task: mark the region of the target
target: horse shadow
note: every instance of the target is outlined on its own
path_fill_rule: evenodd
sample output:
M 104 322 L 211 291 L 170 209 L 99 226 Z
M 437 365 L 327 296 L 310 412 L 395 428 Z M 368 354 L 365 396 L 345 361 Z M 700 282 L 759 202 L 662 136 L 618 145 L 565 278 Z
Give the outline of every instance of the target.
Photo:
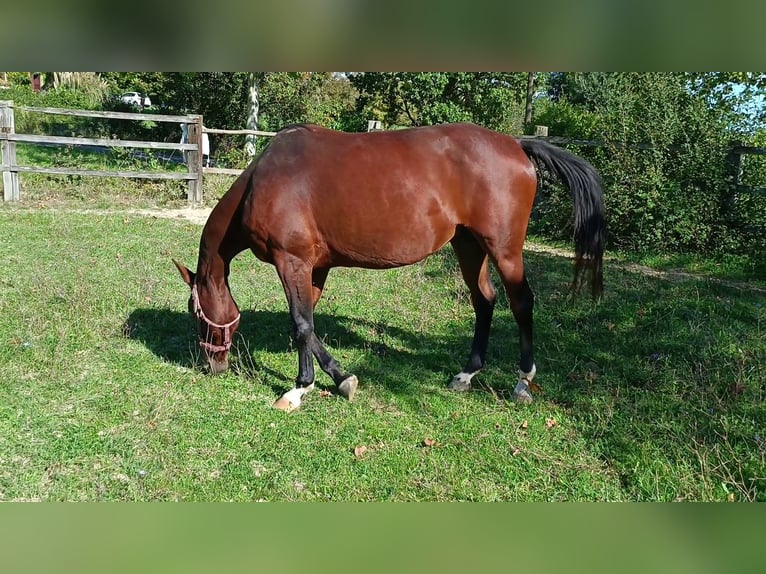
M 434 335 L 398 327 L 382 322 L 343 315 L 315 313 L 315 332 L 332 354 L 338 356 L 348 350 L 356 351 L 352 365 L 339 358 L 342 367 L 358 376 L 362 382 L 370 381 L 398 394 L 422 393 L 423 389 L 418 387 L 418 380 L 434 372 L 443 373 L 445 385 L 460 369 L 469 352 L 473 333 L 472 324 L 466 324 L 463 332 Z M 290 370 L 276 371 L 258 359 L 260 353 L 297 353 L 290 332 L 290 319 L 286 312 L 262 310 L 242 310 L 239 329 L 234 337 L 230 367 L 235 372 L 252 379 L 259 379 L 277 393 L 283 392 L 292 385 L 296 373 Z M 142 344 L 162 361 L 185 368 L 205 370 L 204 357 L 197 345 L 197 334 L 192 317 L 185 311 L 157 308 L 139 308 L 132 311 L 122 327 L 125 336 Z M 319 388 L 333 389 L 332 381 L 316 366 L 316 383 Z M 493 331 L 509 330 L 515 327 L 493 327 Z M 509 365 L 515 374 L 515 365 Z

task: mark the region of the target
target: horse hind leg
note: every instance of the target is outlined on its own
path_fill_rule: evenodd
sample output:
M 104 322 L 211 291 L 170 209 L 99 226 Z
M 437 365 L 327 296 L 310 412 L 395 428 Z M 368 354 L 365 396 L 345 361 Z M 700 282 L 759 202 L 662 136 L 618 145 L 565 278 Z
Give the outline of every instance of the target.
M 486 252 L 477 239 L 465 228 L 460 228 L 451 243 L 457 257 L 464 280 L 469 289 L 476 318 L 475 323 L 474 335 L 468 360 L 461 372 L 456 375 L 448 385 L 449 390 L 466 391 L 471 388 L 471 380 L 485 365 L 490 329 L 496 297 L 496 291 L 492 283 L 489 273 L 489 260 Z
M 523 270 L 523 260 L 520 252 L 510 257 L 499 259 L 496 264 L 507 294 L 511 310 L 519 330 L 520 359 L 519 364 L 519 379 L 515 387 L 513 396 L 516 401 L 522 403 L 529 403 L 533 401 L 530 386 L 536 373 L 536 369 L 533 358 L 533 319 L 534 295 L 528 283 Z

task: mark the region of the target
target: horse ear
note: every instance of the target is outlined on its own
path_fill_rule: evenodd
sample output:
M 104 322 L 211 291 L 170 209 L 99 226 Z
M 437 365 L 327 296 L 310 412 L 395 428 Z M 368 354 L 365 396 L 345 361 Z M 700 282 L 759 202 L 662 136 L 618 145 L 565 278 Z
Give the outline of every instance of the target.
M 186 267 L 182 264 L 178 263 L 175 259 L 171 259 L 181 275 L 184 281 L 190 288 L 194 285 L 195 273 L 191 271 Z

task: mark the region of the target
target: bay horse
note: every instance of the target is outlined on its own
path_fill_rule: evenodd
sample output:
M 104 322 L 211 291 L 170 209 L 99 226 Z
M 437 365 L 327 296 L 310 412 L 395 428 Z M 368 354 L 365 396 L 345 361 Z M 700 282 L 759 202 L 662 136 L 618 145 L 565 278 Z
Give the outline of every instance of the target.
M 459 391 L 470 390 L 471 380 L 484 366 L 496 293 L 488 269 L 491 261 L 500 276 L 519 330 L 520 360 L 514 399 L 523 403 L 532 401 L 530 385 L 536 372 L 533 356 L 533 293 L 524 274 L 522 249 L 537 187 L 537 169 L 544 168 L 568 185 L 573 197 L 575 258 L 573 289 L 587 279 L 596 298 L 603 291 L 602 268 L 604 222 L 601 180 L 594 166 L 572 153 L 539 140 L 518 139 L 471 124 L 464 123 L 365 133 L 346 133 L 306 124 L 286 127 L 275 135 L 265 151 L 239 176 L 211 212 L 201 235 L 196 273 L 173 261 L 191 292 L 188 306 L 196 321 L 201 345 L 212 373 L 226 371 L 232 339 L 241 317 L 229 287 L 230 260 L 248 248 L 259 259 L 274 266 L 284 289 L 298 352 L 298 374 L 294 387 L 277 399 L 273 406 L 287 412 L 299 407 L 303 396 L 314 388 L 314 358 L 335 383 L 338 393 L 351 401 L 358 385 L 357 377 L 344 371 L 314 333 L 313 311 L 321 296 L 330 269 L 337 266 L 382 269 L 415 264 L 450 243 L 455 253 L 475 311 L 475 328 L 469 359 L 447 387 Z

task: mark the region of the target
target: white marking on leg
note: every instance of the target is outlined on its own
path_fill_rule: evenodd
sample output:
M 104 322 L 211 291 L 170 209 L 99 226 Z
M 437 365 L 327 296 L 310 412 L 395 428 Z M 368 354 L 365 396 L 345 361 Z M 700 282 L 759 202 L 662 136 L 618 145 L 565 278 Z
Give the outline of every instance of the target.
M 520 370 L 519 372 L 520 376 L 521 379 L 525 379 L 529 382 L 531 382 L 536 374 L 536 367 L 534 363 L 533 362 L 532 369 L 530 372 L 526 373 Z
M 524 404 L 531 403 L 533 399 L 532 396 L 529 385 L 532 381 L 536 373 L 536 368 L 534 363 L 530 372 L 526 373 L 520 370 L 519 373 L 519 380 L 514 390 L 513 397 L 515 401 Z
M 472 372 L 474 373 L 461 372 L 456 375 L 449 384 L 448 387 L 450 390 L 461 391 L 466 391 L 470 390 L 471 386 L 471 380 L 479 371 Z
M 274 403 L 274 407 L 285 412 L 290 412 L 300 407 L 304 395 L 314 389 L 314 383 L 306 387 L 295 387 L 285 393 Z

